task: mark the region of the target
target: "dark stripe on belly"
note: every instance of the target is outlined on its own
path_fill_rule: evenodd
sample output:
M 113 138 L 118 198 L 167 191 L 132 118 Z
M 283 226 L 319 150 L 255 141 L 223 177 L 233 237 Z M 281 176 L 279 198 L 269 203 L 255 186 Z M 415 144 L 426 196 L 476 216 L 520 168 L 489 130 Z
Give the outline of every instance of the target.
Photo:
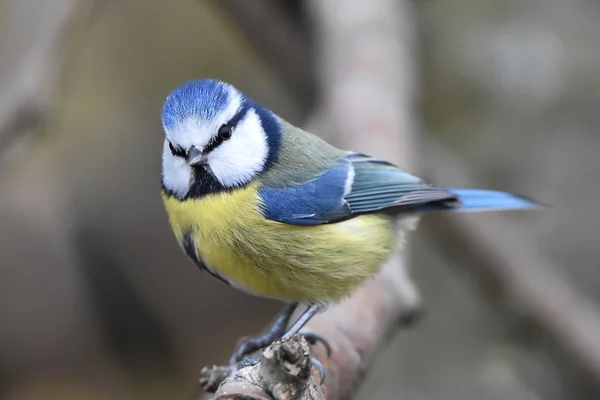
M 209 269 L 198 256 L 191 233 L 188 233 L 183 235 L 182 244 L 183 248 L 187 256 L 204 272 L 208 273 L 208 274 L 226 284 L 231 285 L 228 281 L 222 277 L 217 273 Z

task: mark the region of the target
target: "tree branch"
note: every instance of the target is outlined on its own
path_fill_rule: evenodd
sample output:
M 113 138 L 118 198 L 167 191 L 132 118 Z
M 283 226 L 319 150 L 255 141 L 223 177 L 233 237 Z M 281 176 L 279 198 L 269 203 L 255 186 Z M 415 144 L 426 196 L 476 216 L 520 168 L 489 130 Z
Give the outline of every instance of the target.
M 264 350 L 257 365 L 242 369 L 228 379 L 231 369 L 227 367 L 209 367 L 202 370 L 201 384 L 207 388 L 222 380 L 227 379 L 225 384 L 220 387 L 216 393 L 214 399 L 224 400 L 229 399 L 251 399 L 262 400 L 266 399 L 285 400 L 289 399 L 308 400 L 324 400 L 323 392 L 315 379 L 311 378 L 309 346 L 303 337 L 296 335 L 286 340 L 273 343 Z M 213 386 L 209 389 L 217 388 Z

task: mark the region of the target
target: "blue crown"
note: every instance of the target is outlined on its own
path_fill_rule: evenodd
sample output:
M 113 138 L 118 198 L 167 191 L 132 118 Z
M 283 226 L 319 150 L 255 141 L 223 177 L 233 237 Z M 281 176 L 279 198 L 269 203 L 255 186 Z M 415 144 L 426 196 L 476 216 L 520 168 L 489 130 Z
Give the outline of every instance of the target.
M 163 104 L 162 113 L 162 121 L 165 129 L 171 129 L 184 120 L 191 117 L 207 120 L 214 118 L 225 109 L 230 99 L 231 93 L 233 88 L 229 84 L 213 79 L 190 80 L 171 92 Z

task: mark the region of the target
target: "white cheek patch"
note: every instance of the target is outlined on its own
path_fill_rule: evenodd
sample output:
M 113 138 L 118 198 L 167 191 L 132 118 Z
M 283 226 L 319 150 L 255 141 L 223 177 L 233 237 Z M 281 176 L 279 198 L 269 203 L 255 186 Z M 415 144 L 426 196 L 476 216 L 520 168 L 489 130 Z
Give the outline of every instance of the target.
M 208 156 L 208 163 L 213 173 L 222 185 L 229 187 L 233 187 L 241 185 L 249 181 L 264 168 L 268 154 L 267 134 L 263 129 L 259 118 L 254 109 L 250 109 L 234 130 L 231 139 L 222 143 L 219 147 L 215 148 Z
M 166 139 L 163 145 L 162 162 L 162 178 L 164 186 L 169 190 L 173 192 L 180 198 L 184 197 L 188 192 L 190 188 L 193 176 L 193 172 L 191 167 L 186 162 L 183 158 L 174 156 L 170 149 Z

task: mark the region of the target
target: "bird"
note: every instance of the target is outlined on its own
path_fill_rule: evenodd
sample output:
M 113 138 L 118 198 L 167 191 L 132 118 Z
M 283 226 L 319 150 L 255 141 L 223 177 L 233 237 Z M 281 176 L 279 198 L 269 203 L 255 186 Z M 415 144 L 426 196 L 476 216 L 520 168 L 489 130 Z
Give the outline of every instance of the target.
M 295 126 L 224 81 L 206 78 L 187 81 L 170 92 L 163 103 L 161 117 L 165 137 L 162 152 L 162 197 L 171 228 L 182 250 L 199 268 L 222 282 L 252 295 L 280 300 L 286 304 L 267 333 L 242 342 L 229 360 L 230 365 L 240 368 L 258 362 L 247 356 L 277 340 L 302 333 L 310 343 L 321 342 L 328 348 L 326 339 L 300 330 L 315 314 L 348 297 L 368 278 L 375 276 L 423 212 L 435 211 L 479 211 L 540 208 L 541 204 L 530 198 L 496 190 L 436 187 L 384 160 L 358 152 L 339 149 L 315 135 Z M 292 315 L 301 305 L 304 310 L 289 328 Z M 311 358 L 314 364 L 322 370 L 317 360 Z

